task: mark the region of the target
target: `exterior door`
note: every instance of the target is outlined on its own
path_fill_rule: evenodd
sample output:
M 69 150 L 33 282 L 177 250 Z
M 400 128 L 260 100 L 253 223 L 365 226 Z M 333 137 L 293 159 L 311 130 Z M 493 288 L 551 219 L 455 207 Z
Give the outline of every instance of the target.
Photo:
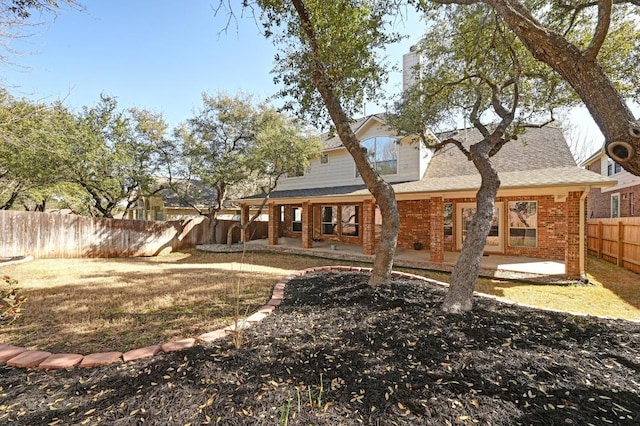
M 504 252 L 503 207 L 503 203 L 495 203 L 494 210 L 494 215 L 492 225 L 484 248 L 485 252 Z M 458 250 L 460 250 L 465 239 L 473 217 L 476 211 L 476 203 L 459 203 L 457 207 L 458 236 L 457 241 Z

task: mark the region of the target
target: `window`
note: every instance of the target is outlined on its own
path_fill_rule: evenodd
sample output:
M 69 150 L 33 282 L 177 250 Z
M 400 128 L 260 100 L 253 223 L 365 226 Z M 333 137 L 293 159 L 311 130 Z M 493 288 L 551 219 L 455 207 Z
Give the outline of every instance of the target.
M 280 222 L 283 223 L 285 222 L 285 206 L 279 206 L 280 214 Z
M 397 174 L 397 166 L 398 144 L 395 138 L 384 136 L 367 139 L 361 143 L 361 144 L 367 151 L 369 161 L 380 175 L 384 175 Z M 356 177 L 360 176 L 359 172 L 356 169 Z
M 453 242 L 453 203 L 444 203 L 444 241 L 449 243 Z
M 346 205 L 341 207 L 341 227 L 342 225 L 341 234 L 344 236 L 352 236 L 354 237 L 359 235 L 359 210 L 358 206 L 352 205 Z
M 537 247 L 537 202 L 532 201 L 509 202 L 509 245 L 512 247 Z
M 302 208 L 298 207 L 292 207 L 291 211 L 292 215 L 292 231 L 295 232 L 302 232 Z
M 607 176 L 610 176 L 614 174 L 620 173 L 622 170 L 621 166 L 610 158 L 608 158 L 607 161 Z
M 328 164 L 329 160 L 329 157 L 327 153 L 322 153 L 320 157 L 320 164 Z
M 611 218 L 616 218 L 620 217 L 619 207 L 620 205 L 620 195 L 621 194 L 617 193 L 611 195 Z
M 322 206 L 322 222 L 321 227 L 323 235 L 336 235 L 337 221 L 337 206 Z
M 382 216 L 380 208 L 376 205 L 375 211 L 374 214 L 374 228 L 375 238 L 378 239 L 381 237 L 382 229 Z

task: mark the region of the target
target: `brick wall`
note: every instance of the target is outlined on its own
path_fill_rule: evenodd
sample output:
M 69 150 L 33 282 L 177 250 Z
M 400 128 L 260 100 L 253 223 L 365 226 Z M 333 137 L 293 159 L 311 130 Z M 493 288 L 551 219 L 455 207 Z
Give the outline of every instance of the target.
M 398 207 L 400 219 L 400 227 L 398 239 L 398 247 L 407 248 L 413 248 L 414 241 L 420 241 L 425 249 L 429 249 L 430 237 L 429 233 L 430 200 L 412 200 L 410 201 L 398 201 Z
M 579 232 L 579 209 L 581 192 L 570 192 L 567 197 L 566 208 L 566 214 L 565 218 L 567 231 L 567 242 L 565 252 L 565 271 L 567 276 L 575 277 L 579 277 L 580 273 L 579 256 L 580 255 L 579 244 L 580 239 Z M 585 245 L 585 256 L 586 254 L 586 243 Z
M 589 191 L 587 202 L 587 217 L 598 218 L 610 217 L 610 192 L 602 193 L 601 188 L 594 188 Z M 596 161 L 586 166 L 586 169 L 595 173 L 601 174 L 601 161 Z
M 609 218 L 611 215 L 611 207 L 610 198 L 611 192 L 602 193 L 601 188 L 591 188 L 587 198 L 587 211 L 588 217 L 593 218 Z
M 619 191 L 620 195 L 620 217 L 640 217 L 640 185 L 636 185 L 634 186 L 622 189 Z
M 504 254 L 508 255 L 561 260 L 565 259 L 567 227 L 566 218 L 566 205 L 564 201 L 556 202 L 553 196 L 521 196 L 519 197 L 500 197 L 495 201 L 503 204 L 504 211 L 503 220 L 504 246 Z M 429 228 L 430 206 L 430 200 L 418 200 L 414 201 L 398 201 L 401 223 L 398 243 L 398 247 L 412 248 L 414 241 L 419 240 L 427 250 L 431 241 Z M 510 247 L 508 238 L 509 232 L 509 220 L 508 209 L 511 201 L 536 201 L 538 205 L 537 230 L 537 247 Z M 458 199 L 444 199 L 443 203 L 454 203 L 454 217 L 453 242 L 444 244 L 445 251 L 455 251 L 459 250 L 456 245 L 458 229 L 457 222 L 457 204 L 476 202 L 471 198 L 462 198 Z
M 499 198 L 498 201 L 504 202 L 505 214 L 505 254 L 507 255 L 562 260 L 565 258 L 566 234 L 567 227 L 565 219 L 566 215 L 566 205 L 564 201 L 556 202 L 553 196 L 538 196 L 536 197 L 524 196 L 517 197 Z M 516 201 L 536 201 L 538 210 L 537 227 L 537 247 L 510 247 L 508 239 L 509 231 L 509 217 L 508 213 L 509 203 Z

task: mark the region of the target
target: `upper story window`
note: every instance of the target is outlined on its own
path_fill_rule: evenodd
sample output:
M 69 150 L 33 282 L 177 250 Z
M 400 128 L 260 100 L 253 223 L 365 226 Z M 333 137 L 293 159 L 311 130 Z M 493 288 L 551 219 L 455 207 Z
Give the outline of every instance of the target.
M 361 144 L 367 151 L 369 161 L 380 175 L 389 175 L 398 173 L 397 165 L 398 149 L 398 144 L 395 138 L 387 136 L 380 136 L 365 140 Z M 356 177 L 360 176 L 359 172 L 356 169 Z
M 610 176 L 617 173 L 621 172 L 622 170 L 621 166 L 610 158 L 608 158 L 607 161 L 607 176 Z
M 320 164 L 328 164 L 329 160 L 329 157 L 327 153 L 322 153 L 320 157 Z

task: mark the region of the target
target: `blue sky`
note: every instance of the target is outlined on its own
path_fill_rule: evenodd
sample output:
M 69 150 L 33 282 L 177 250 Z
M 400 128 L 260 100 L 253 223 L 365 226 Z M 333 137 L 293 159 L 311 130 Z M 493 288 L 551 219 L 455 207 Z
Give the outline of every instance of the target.
M 101 93 L 117 97 L 121 108 L 138 107 L 162 113 L 171 127 L 192 116 L 199 106 L 202 91 L 212 94 L 223 91 L 233 94 L 240 90 L 254 95 L 260 101 L 277 92 L 271 72 L 275 50 L 271 41 L 264 39 L 253 19 L 239 19 L 237 29 L 234 23 L 226 34 L 220 34 L 228 19 L 225 12 L 213 13 L 218 0 L 80 0 L 86 11 L 63 10 L 56 19 L 34 29 L 34 34 L 12 44 L 23 55 L 11 55 L 14 65 L 1 64 L 1 84 L 15 96 L 50 102 L 61 98 L 73 111 L 96 103 Z M 577 130 L 566 134 L 568 138 L 590 144 L 586 151 L 591 152 L 600 147 L 603 137 L 585 109 L 575 111 L 570 117 Z M 400 65 L 403 54 L 421 38 L 423 25 L 417 16 L 412 16 L 405 22 L 399 19 L 394 30 L 411 36 L 387 50 L 387 57 Z M 395 72 L 385 90 L 392 95 L 401 91 L 401 72 Z M 366 113 L 381 112 L 385 106 L 368 105 Z
M 271 72 L 275 50 L 271 41 L 265 39 L 252 19 L 239 20 L 237 30 L 234 23 L 226 34 L 219 34 L 226 24 L 226 12 L 213 13 L 218 0 L 192 0 L 186 1 L 164 0 L 83 0 L 86 11 L 63 10 L 56 19 L 34 30 L 35 34 L 13 45 L 24 54 L 11 57 L 21 67 L 2 65 L 3 84 L 15 96 L 47 101 L 65 98 L 65 104 L 75 110 L 85 105 L 94 105 L 102 93 L 117 97 L 120 106 L 145 108 L 161 113 L 172 127 L 190 116 L 199 105 L 202 92 L 215 93 L 223 91 L 233 94 L 240 90 L 255 95 L 260 101 L 277 92 Z M 388 52 L 390 57 L 400 65 L 402 56 L 421 37 L 419 19 L 415 16 L 408 25 L 398 24 L 397 30 L 415 34 Z M 401 74 L 396 72 L 387 90 L 400 91 Z

